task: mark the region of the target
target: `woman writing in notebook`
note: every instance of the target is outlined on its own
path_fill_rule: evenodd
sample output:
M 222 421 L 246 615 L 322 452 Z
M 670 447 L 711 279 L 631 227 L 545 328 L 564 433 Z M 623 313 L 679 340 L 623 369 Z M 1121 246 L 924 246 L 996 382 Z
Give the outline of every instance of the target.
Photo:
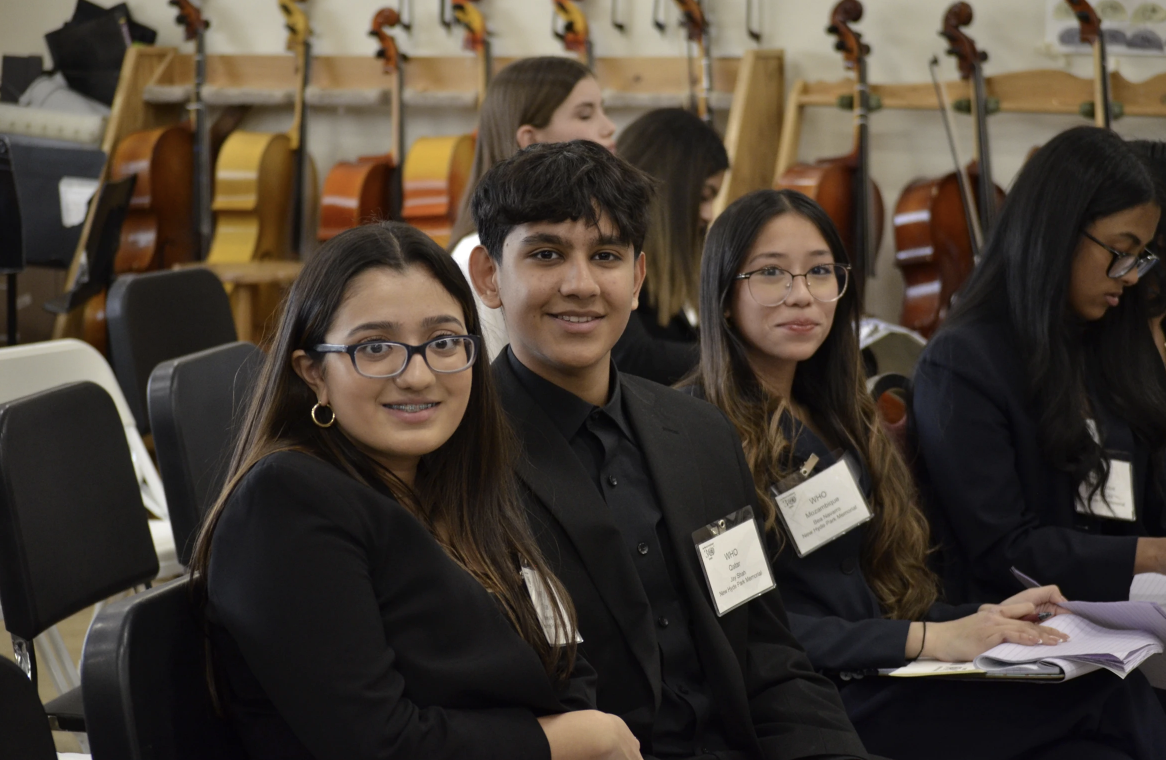
M 1166 512 L 1153 461 L 1166 443 L 1166 376 L 1149 329 L 1146 286 L 1139 278 L 1158 263 L 1153 243 L 1160 215 L 1153 176 L 1131 145 L 1109 130 L 1082 126 L 1055 136 L 1025 165 L 1010 192 L 979 262 L 944 325 L 925 350 L 915 370 L 913 412 L 930 515 L 942 552 L 947 596 L 958 601 L 985 601 L 1014 589 L 1012 567 L 1045 583 L 1056 583 L 1072 599 L 1107 601 L 1127 599 L 1133 574 L 1166 570 Z
M 693 368 L 697 360 L 697 315 L 701 252 L 706 231 L 713 218 L 713 205 L 729 165 L 727 153 L 719 135 L 693 113 L 679 108 L 653 110 L 637 119 L 622 132 L 616 144 L 617 155 L 656 178 L 660 184 L 650 212 L 648 232 L 644 244 L 647 272 L 637 309 L 612 354 L 620 370 L 665 384 L 673 384 Z
M 797 192 L 763 190 L 738 199 L 712 224 L 702 261 L 700 366 L 684 384 L 721 409 L 738 428 L 757 488 L 763 521 L 775 539 L 774 572 L 794 632 L 817 668 L 835 677 L 852 721 L 870 752 L 897 758 L 1033 758 L 1056 746 L 1060 758 L 1151 758 L 1166 750 L 1166 718 L 1142 675 L 1135 673 L 1124 682 L 1107 673 L 1089 674 L 1034 695 L 1026 685 L 861 677 L 874 669 L 898 667 L 919 657 L 966 662 L 1002 642 L 1054 645 L 1066 638 L 1055 629 L 1032 622 L 1035 613 L 1053 611 L 1063 598 L 1055 586 L 1026 590 L 997 604 L 950 606 L 939 601 L 938 581 L 927 565 L 928 525 L 918 505 L 909 470 L 878 422 L 876 407 L 867 390 L 856 336 L 859 310 L 838 232 L 819 205 Z M 823 493 L 850 506 L 818 524 L 801 518 Z
M 481 334 L 469 287 L 449 257 L 423 233 L 393 221 L 345 231 L 319 249 L 293 284 L 242 428 L 222 495 L 206 519 L 191 565 L 203 600 L 218 696 L 252 758 L 594 758 L 639 759 L 637 741 L 619 718 L 588 709 L 593 697 L 593 671 L 575 655 L 573 609 L 560 583 L 551 575 L 525 523 L 512 480 L 514 444 L 480 354 Z
M 519 60 L 509 65 L 491 80 L 481 107 L 473 165 L 451 234 L 451 254 L 468 279 L 469 255 L 479 242 L 469 209 L 469 201 L 480 177 L 496 163 L 512 156 L 520 149 L 535 143 L 565 142 L 577 139 L 591 140 L 613 150 L 615 127 L 604 111 L 599 83 L 584 64 L 570 58 L 550 56 Z M 505 324 L 500 313 L 485 306 L 475 292 L 474 296 L 482 320 L 486 352 L 490 361 L 508 342 Z

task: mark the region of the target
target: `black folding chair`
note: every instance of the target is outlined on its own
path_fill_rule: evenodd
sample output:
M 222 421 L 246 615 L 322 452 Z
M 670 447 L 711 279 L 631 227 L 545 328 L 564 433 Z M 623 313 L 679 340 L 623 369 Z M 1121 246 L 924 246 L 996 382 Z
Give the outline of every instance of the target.
M 121 276 L 115 280 L 109 291 L 106 310 L 111 364 L 142 433 L 150 431 L 147 407 L 147 386 L 151 371 L 163 361 L 235 341 L 236 335 L 229 299 L 219 278 L 207 269 L 192 268 Z
M 0 746 L 4 757 L 17 758 L 24 760 L 57 760 L 52 733 L 44 710 L 35 687 L 21 668 L 8 659 L 0 657 Z
M 0 405 L 0 601 L 18 662 L 32 681 L 36 682 L 36 661 L 31 641 L 51 626 L 99 601 L 153 579 L 158 571 L 158 562 L 122 424 L 110 394 L 93 382 L 66 385 Z M 52 726 L 59 730 L 84 732 L 85 722 L 80 689 L 73 689 L 44 706 Z
M 229 760 L 246 757 L 232 726 L 215 712 L 210 698 L 205 659 L 205 642 L 191 599 L 186 577 L 109 605 L 99 613 L 87 637 L 82 664 L 82 686 L 87 707 L 88 737 L 94 760 Z
M 216 499 L 223 484 L 233 444 L 263 359 L 263 352 L 252 343 L 235 342 L 164 362 L 155 368 L 149 379 L 147 401 L 156 454 L 162 478 L 179 562 L 189 565 L 194 538 L 206 512 Z

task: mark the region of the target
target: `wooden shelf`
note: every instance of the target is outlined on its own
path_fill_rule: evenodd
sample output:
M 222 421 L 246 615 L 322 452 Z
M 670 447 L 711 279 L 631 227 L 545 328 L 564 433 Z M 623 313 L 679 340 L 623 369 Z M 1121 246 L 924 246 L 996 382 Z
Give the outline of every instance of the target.
M 1078 114 L 1083 103 L 1092 103 L 1094 81 L 1057 70 L 1031 70 L 987 77 L 985 81 L 987 97 L 998 99 L 1000 112 Z M 1118 73 L 1111 76 L 1111 100 L 1122 105 L 1124 116 L 1166 116 L 1166 73 L 1140 83 L 1131 82 Z M 934 87 L 931 83 L 885 85 L 871 84 L 871 93 L 880 97 L 882 109 L 937 110 Z M 833 82 L 806 82 L 798 103 L 803 106 L 837 106 L 839 96 L 853 94 L 854 83 L 852 79 Z M 970 97 L 970 83 L 957 80 L 942 83 L 952 101 Z
M 291 54 L 259 55 L 208 56 L 204 101 L 211 105 L 287 106 L 294 102 L 295 72 Z M 598 78 L 604 85 L 605 105 L 611 108 L 653 108 L 683 105 L 688 102 L 687 59 L 634 57 L 598 59 L 595 65 Z M 308 105 L 320 107 L 371 107 L 392 104 L 395 78 L 383 72 L 381 61 L 371 56 L 314 56 L 311 83 L 305 95 Z M 446 108 L 475 108 L 477 58 L 467 57 L 415 57 L 405 62 L 402 101 L 407 106 Z M 193 59 L 190 55 L 174 53 L 144 88 L 142 96 L 147 103 L 173 105 L 189 102 L 192 94 Z M 739 66 L 739 58 L 714 58 L 712 107 L 722 109 L 729 108 Z M 515 59 L 501 58 L 494 60 L 498 70 Z

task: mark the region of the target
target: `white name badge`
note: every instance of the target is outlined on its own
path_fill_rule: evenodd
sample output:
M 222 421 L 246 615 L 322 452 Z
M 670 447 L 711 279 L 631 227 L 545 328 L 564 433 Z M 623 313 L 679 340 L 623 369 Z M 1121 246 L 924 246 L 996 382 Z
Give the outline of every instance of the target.
M 694 532 L 693 538 L 718 616 L 722 616 L 739 606 L 775 588 L 775 583 L 762 540 L 751 507 L 746 507 Z
M 778 514 L 799 557 L 803 557 L 871 519 L 872 513 L 845 459 L 840 459 L 837 463 L 784 492 L 780 492 L 775 488 L 770 490 L 778 506 Z
M 1131 522 L 1136 519 L 1136 513 L 1133 486 L 1132 463 L 1120 460 L 1109 460 L 1109 475 L 1104 488 L 1093 494 L 1092 499 L 1088 496 L 1090 488 L 1086 483 L 1082 483 L 1079 490 L 1081 501 L 1076 502 L 1076 512 L 1083 514 L 1090 514 L 1097 517 Z M 1082 503 L 1084 499 L 1089 499 L 1088 506 Z
M 537 616 L 548 642 L 555 646 L 564 647 L 567 643 L 565 633 L 561 628 L 556 628 L 555 617 L 551 601 L 541 580 L 539 573 L 532 568 L 524 565 L 521 569 L 525 585 L 531 598 Z M 566 624 L 567 616 L 565 608 L 556 592 L 554 602 L 557 607 L 561 619 Z M 582 643 L 583 639 L 576 629 L 574 638 L 576 643 Z

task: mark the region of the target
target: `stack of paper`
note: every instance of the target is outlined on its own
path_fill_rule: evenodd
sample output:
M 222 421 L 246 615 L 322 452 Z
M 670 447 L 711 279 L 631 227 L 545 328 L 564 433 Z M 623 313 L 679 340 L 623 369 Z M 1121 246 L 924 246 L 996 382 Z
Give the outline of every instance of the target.
M 1089 665 L 1103 667 L 1123 678 L 1138 667 L 1150 656 L 1163 652 L 1163 640 L 1159 636 L 1131 625 L 1120 624 L 1122 630 L 1106 627 L 1088 619 L 1084 613 L 1057 616 L 1042 623 L 1069 635 L 1070 639 L 1053 646 L 1039 645 L 1001 644 L 976 658 L 975 666 L 988 670 L 1020 663 L 1038 662 L 1062 666 L 1068 679 L 1082 673 L 1073 665 Z M 1101 616 L 1111 623 L 1126 623 L 1142 619 L 1144 611 L 1126 606 L 1146 603 L 1067 603 L 1097 605 L 1106 608 Z M 1156 611 L 1157 621 L 1166 629 L 1166 616 L 1161 615 L 1161 608 L 1151 604 Z

